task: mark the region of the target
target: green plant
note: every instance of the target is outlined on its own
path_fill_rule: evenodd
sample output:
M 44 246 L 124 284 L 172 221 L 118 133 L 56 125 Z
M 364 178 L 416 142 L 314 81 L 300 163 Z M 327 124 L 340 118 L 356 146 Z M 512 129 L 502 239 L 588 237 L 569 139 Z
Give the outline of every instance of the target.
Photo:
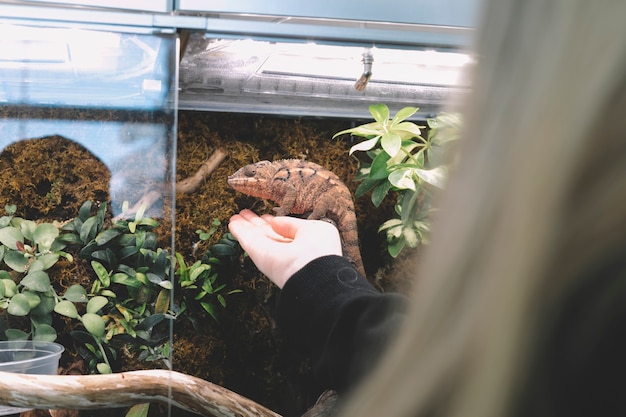
M 30 318 L 30 332 L 11 327 L 8 323 L 3 323 L 4 337 L 10 340 L 22 340 L 30 337 L 34 340 L 53 341 L 58 337 L 56 331 L 52 326 L 52 312 L 55 306 L 61 299 L 53 288 L 47 271 L 62 257 L 71 262 L 74 258 L 63 250 L 66 245 L 59 238 L 59 229 L 57 225 L 49 223 L 38 223 L 15 216 L 16 206 L 5 206 L 7 215 L 0 217 L 0 259 L 9 270 L 0 270 L 0 309 L 6 310 L 9 316 Z
M 432 210 L 430 202 L 433 187 L 443 188 L 447 174 L 447 166 L 442 161 L 441 152 L 449 142 L 458 138 L 461 124 L 459 115 L 444 113 L 427 121 L 429 129 L 426 139 L 422 135 L 423 127 L 406 120 L 416 113 L 418 109 L 414 107 L 406 107 L 400 110 L 391 119 L 388 107 L 382 103 L 368 107 L 375 121 L 338 132 L 334 137 L 346 134 L 362 137 L 366 139 L 350 148 L 350 155 L 359 150 L 365 152 L 370 161 L 361 163 L 356 180 L 360 182 L 355 194 L 359 197 L 371 191 L 371 201 L 377 208 L 392 190 L 396 195 L 395 212 L 398 217 L 385 221 L 378 230 L 386 232 L 388 253 L 395 258 L 407 246 L 414 248 L 421 243 L 426 243 L 430 226 L 429 218 Z
M 176 253 L 177 267 L 175 274 L 178 278 L 178 283 L 183 291 L 183 299 L 179 314 L 185 313 L 195 326 L 195 315 L 189 311 L 198 302 L 200 307 L 214 319 L 218 321 L 218 315 L 216 309 L 217 304 L 226 307 L 225 295 L 241 292 L 240 290 L 231 290 L 223 294 L 226 287 L 224 283 L 218 284 L 217 279 L 224 262 L 233 262 L 242 252 L 238 243 L 230 233 L 225 233 L 218 242 L 211 246 L 200 259 L 191 265 L 187 265 L 180 253 Z M 213 219 L 211 228 L 208 232 L 197 230 L 200 240 L 209 240 L 216 230 L 221 223 L 218 219 Z

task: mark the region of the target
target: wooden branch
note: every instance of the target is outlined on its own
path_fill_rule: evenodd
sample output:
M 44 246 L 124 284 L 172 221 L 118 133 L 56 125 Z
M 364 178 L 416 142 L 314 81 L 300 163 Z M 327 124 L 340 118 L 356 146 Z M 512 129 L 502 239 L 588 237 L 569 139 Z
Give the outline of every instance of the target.
M 247 398 L 207 381 L 178 372 L 163 370 L 147 370 L 101 375 L 37 375 L 0 372 L 0 404 L 19 407 L 46 409 L 91 409 L 124 407 L 142 403 L 155 402 L 170 403 L 174 406 L 206 416 L 215 417 L 280 417 L 279 415 Z
M 176 192 L 181 192 L 186 194 L 190 194 L 196 191 L 199 187 L 204 179 L 214 171 L 225 158 L 228 152 L 218 148 L 213 153 L 201 166 L 193 175 L 177 182 L 175 186 Z M 145 210 L 150 207 L 163 195 L 164 191 L 163 187 L 157 187 L 163 189 L 150 191 L 145 194 L 131 207 L 125 212 L 120 214 L 112 220 L 115 221 L 123 217 L 128 217 L 132 214 L 136 213 L 143 205 Z
M 176 192 L 180 192 L 188 194 L 195 192 L 206 176 L 212 173 L 219 165 L 227 155 L 226 151 L 218 148 L 213 153 L 201 166 L 194 175 L 191 176 L 176 183 Z

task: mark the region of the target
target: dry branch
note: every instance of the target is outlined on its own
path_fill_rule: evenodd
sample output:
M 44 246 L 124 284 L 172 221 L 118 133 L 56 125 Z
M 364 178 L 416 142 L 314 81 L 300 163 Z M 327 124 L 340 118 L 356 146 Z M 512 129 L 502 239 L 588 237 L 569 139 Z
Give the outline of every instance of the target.
M 195 192 L 206 176 L 207 176 L 215 170 L 227 155 L 226 151 L 217 148 L 213 153 L 202 165 L 196 172 L 195 174 L 176 183 L 176 192 L 180 192 L 188 194 Z
M 280 417 L 279 415 L 247 398 L 204 380 L 177 372 L 162 370 L 146 370 L 103 375 L 37 375 L 0 372 L 0 404 L 19 407 L 46 409 L 91 409 L 124 407 L 142 403 L 155 402 L 170 403 L 174 406 L 206 416 L 217 417 Z
M 199 187 L 204 179 L 214 171 L 224 159 L 227 155 L 227 152 L 218 148 L 213 153 L 201 166 L 193 175 L 177 182 L 175 186 L 176 192 L 190 194 L 196 191 Z M 139 211 L 142 207 L 146 209 L 152 206 L 164 193 L 164 187 L 160 190 L 153 190 L 146 193 L 131 207 L 126 211 L 115 217 L 114 221 L 122 217 L 126 217 Z

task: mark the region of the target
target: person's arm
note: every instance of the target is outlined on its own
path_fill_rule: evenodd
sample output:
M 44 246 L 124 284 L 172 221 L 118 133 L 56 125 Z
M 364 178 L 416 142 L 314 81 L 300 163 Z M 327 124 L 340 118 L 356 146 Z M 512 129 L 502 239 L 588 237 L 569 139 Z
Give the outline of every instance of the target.
M 346 259 L 338 256 L 327 256 L 311 261 L 288 280 L 279 296 L 277 321 L 288 342 L 311 357 L 316 377 L 327 386 L 340 392 L 346 392 L 356 386 L 373 366 L 403 319 L 407 299 L 396 293 L 382 294 L 372 287 L 364 277 L 360 276 Z
M 402 319 L 406 302 L 403 296 L 395 294 L 382 294 L 373 288 L 365 278 L 358 274 L 350 262 L 341 256 L 341 241 L 336 228 L 327 222 L 266 215 L 260 217 L 249 210 L 243 210 L 240 214 L 234 215 L 229 224 L 230 230 L 259 269 L 281 289 L 277 313 L 277 321 L 287 341 L 312 358 L 316 374 L 325 385 L 341 392 L 354 387 L 372 366 Z

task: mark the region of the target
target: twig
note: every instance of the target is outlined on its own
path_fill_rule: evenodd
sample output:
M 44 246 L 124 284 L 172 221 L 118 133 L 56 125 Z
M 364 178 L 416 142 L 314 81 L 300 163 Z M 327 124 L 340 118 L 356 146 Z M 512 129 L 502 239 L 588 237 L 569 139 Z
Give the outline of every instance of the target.
M 175 188 L 177 192 L 188 194 L 195 192 L 199 187 L 204 179 L 214 171 L 225 158 L 228 152 L 218 148 L 213 153 L 201 166 L 193 175 L 182 180 L 176 182 Z M 143 195 L 135 204 L 126 211 L 115 217 L 113 221 L 126 217 L 137 212 L 143 206 L 145 211 L 152 206 L 163 194 L 163 190 L 152 190 Z
M 218 148 L 213 153 L 202 165 L 196 172 L 195 174 L 176 183 L 176 191 L 188 194 L 195 192 L 207 175 L 208 177 L 219 165 L 227 155 L 226 151 Z

